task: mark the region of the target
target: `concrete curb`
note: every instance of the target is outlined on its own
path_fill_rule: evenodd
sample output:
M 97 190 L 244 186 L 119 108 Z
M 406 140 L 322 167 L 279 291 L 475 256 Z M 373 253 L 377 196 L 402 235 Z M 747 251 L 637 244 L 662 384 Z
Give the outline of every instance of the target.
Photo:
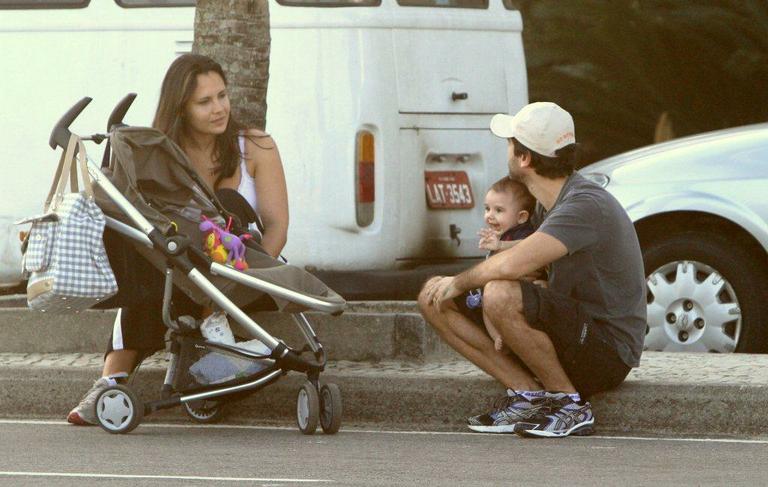
M 640 368 L 633 371 L 625 384 L 616 390 L 592 398 L 599 433 L 740 436 L 766 435 L 765 417 L 768 410 L 768 356 L 746 355 L 711 355 L 646 353 Z M 374 424 L 380 428 L 463 431 L 466 416 L 486 410 L 491 401 L 503 393 L 503 388 L 467 362 L 446 362 L 423 364 L 389 361 L 376 363 L 337 362 L 330 364 L 321 380 L 339 384 L 344 397 L 344 424 Z M 63 418 L 100 373 L 100 354 L 0 354 L 0 417 L 46 417 Z M 300 374 L 290 374 L 263 391 L 231 407 L 227 422 L 253 424 L 294 423 L 296 390 L 304 379 Z M 135 385 L 141 397 L 156 399 L 164 372 L 162 359 L 156 356 L 145 365 Z M 184 418 L 179 408 L 148 417 L 148 421 L 176 421 Z
M 459 358 L 456 354 L 441 341 L 418 313 L 415 303 L 407 302 L 350 303 L 349 310 L 339 317 L 313 312 L 305 313 L 332 360 L 373 361 L 393 359 L 422 361 Z M 105 350 L 116 314 L 115 310 L 90 310 L 75 314 L 49 314 L 32 311 L 25 308 L 0 308 L 0 353 L 96 353 Z M 274 312 L 262 312 L 251 315 L 262 327 L 291 346 L 301 349 L 306 343 L 290 314 Z

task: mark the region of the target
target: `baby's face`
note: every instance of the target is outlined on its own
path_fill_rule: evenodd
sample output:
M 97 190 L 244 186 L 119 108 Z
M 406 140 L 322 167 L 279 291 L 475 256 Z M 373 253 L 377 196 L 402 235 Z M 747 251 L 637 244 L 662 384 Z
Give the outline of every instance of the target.
M 502 233 L 515 226 L 527 220 L 527 212 L 523 211 L 520 204 L 516 202 L 514 197 L 511 193 L 505 192 L 497 192 L 493 190 L 489 190 L 485 197 L 485 207 L 484 218 L 486 225 L 498 233 Z

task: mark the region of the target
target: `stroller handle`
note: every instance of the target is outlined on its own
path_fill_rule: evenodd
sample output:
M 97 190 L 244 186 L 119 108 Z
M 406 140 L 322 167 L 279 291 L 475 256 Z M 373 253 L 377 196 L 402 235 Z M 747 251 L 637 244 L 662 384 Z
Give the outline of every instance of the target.
M 123 125 L 123 119 L 138 94 L 135 93 L 128 93 L 115 107 L 110 114 L 107 125 L 107 131 L 110 132 L 114 129 L 116 125 Z
M 124 97 L 123 97 L 113 109 L 108 119 L 107 126 L 107 131 L 108 133 L 117 128 L 127 126 L 123 123 L 123 119 L 136 97 L 137 93 L 129 93 Z M 101 167 L 106 168 L 110 167 L 111 149 L 110 141 L 108 139 L 107 145 L 103 153 Z
M 74 105 L 61 117 L 52 130 L 49 140 L 50 147 L 55 150 L 57 146 L 58 146 L 66 150 L 70 138 L 72 134 L 69 127 L 72 123 L 93 99 L 90 97 L 84 97 Z

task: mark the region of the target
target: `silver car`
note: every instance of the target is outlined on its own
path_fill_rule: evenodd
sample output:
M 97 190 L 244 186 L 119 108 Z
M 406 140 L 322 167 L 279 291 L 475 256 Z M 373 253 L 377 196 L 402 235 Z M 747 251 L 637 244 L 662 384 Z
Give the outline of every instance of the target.
M 759 124 L 697 135 L 643 148 L 612 157 L 583 168 L 581 173 L 605 187 L 620 201 L 635 224 L 642 248 L 647 279 L 648 327 L 644 346 L 648 350 L 699 352 L 768 352 L 768 196 L 768 124 Z

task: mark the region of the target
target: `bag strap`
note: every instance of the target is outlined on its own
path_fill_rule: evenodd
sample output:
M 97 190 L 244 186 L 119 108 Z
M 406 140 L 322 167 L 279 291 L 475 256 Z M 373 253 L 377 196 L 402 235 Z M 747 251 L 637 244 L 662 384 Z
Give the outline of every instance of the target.
M 72 171 L 72 163 L 77 164 L 75 150 L 79 149 L 78 138 L 76 135 L 72 134 L 67 149 L 67 156 L 64 162 L 61 176 L 59 179 L 56 191 L 54 195 L 53 204 L 53 209 L 55 209 L 62 200 L 67 181 L 69 177 L 71 191 L 78 191 L 77 181 L 77 177 L 76 173 Z M 70 152 L 70 145 L 72 149 Z
M 84 143 L 79 137 L 77 140 L 78 146 L 78 152 L 76 156 L 78 158 L 82 181 L 83 181 L 83 190 L 90 200 L 94 197 L 92 181 L 88 172 L 87 163 L 87 155 Z M 73 187 L 73 191 L 77 192 L 76 181 Z M 76 173 L 73 170 L 71 174 Z
M 71 137 L 66 149 L 62 153 L 52 184 L 44 205 L 44 212 L 48 212 L 51 208 L 55 195 L 59 194 L 58 189 L 70 174 L 71 161 L 74 155 L 74 151 L 77 144 L 76 139 L 76 135 L 73 134 Z
M 77 166 L 79 166 L 83 183 L 83 191 L 89 198 L 93 199 L 93 193 L 92 182 L 88 173 L 87 166 L 87 156 L 85 147 L 81 139 L 77 136 L 72 134 L 65 153 L 60 163 L 60 172 L 57 168 L 57 173 L 58 177 L 55 181 L 55 191 L 52 187 L 53 194 L 49 194 L 45 210 L 47 212 L 51 209 L 55 209 L 58 204 L 62 199 L 64 190 L 66 186 L 67 178 L 69 176 L 71 191 L 75 193 L 79 192 L 77 177 Z M 71 167 L 74 163 L 75 168 Z M 77 151 L 75 154 L 75 147 Z

